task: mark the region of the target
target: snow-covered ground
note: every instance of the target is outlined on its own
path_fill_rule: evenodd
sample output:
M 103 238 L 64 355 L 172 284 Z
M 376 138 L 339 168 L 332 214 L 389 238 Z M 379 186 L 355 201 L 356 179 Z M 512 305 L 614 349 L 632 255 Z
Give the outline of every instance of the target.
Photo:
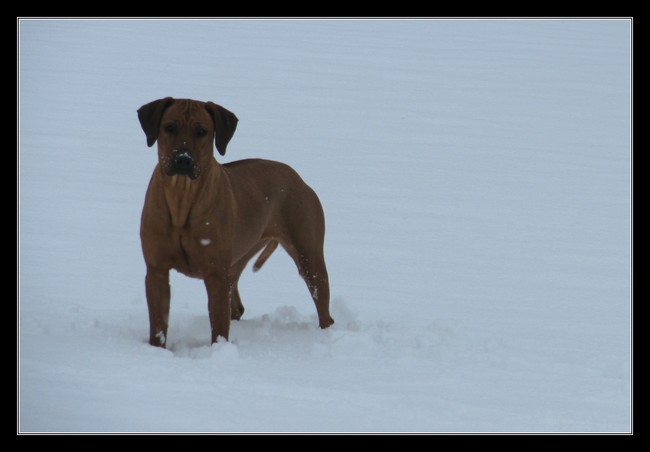
M 626 20 L 356 20 L 104 21 L 28 20 L 19 22 L 19 356 L 18 429 L 23 432 L 86 431 L 279 432 L 625 432 L 631 430 L 631 243 L 630 22 Z M 147 146 L 135 112 L 142 104 L 167 95 L 213 101 L 235 112 L 241 121 L 223 162 L 257 156 L 291 164 L 319 194 L 327 217 L 326 257 L 331 276 L 333 327 L 321 332 L 309 294 L 286 253 L 278 250 L 259 273 L 244 272 L 240 286 L 247 313 L 231 327 L 231 342 L 211 345 L 204 284 L 172 272 L 172 304 L 167 351 L 149 346 L 143 263 L 139 239 L 139 215 L 157 152 Z

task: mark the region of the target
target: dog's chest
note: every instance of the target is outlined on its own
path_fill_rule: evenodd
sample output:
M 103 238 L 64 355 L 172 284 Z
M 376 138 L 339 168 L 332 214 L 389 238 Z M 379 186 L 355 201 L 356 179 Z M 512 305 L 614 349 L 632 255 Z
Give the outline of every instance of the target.
M 195 225 L 191 223 L 181 230 L 176 229 L 173 234 L 176 250 L 172 254 L 176 256 L 174 268 L 185 275 L 198 278 L 202 278 L 204 274 L 214 268 L 217 264 L 223 251 L 219 249 L 218 245 L 219 241 L 219 234 L 218 227 L 209 220 L 202 220 L 200 225 Z
M 170 177 L 164 187 L 165 198 L 171 218 L 172 226 L 176 229 L 182 229 L 188 221 L 188 217 L 197 191 L 196 184 L 192 184 L 191 179 L 185 176 L 180 176 L 176 175 Z

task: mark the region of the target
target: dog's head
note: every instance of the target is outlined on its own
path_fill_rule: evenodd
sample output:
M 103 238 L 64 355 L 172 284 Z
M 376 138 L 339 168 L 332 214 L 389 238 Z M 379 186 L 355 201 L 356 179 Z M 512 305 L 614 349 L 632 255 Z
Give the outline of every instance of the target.
M 234 134 L 238 120 L 234 114 L 223 107 L 212 102 L 204 102 L 186 99 L 175 99 L 168 97 L 143 105 L 138 111 L 138 118 L 147 139 L 147 144 L 150 148 L 157 140 L 159 161 L 166 175 L 186 175 L 192 179 L 197 179 L 201 173 L 203 168 L 207 168 L 213 157 L 213 142 L 221 155 L 225 155 L 227 145 Z

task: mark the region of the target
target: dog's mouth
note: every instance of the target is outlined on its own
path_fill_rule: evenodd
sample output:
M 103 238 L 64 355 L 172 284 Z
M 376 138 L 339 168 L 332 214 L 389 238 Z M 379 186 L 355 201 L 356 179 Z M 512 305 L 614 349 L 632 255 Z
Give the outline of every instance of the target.
M 191 180 L 196 180 L 199 176 L 201 172 L 199 166 L 191 153 L 187 151 L 176 151 L 170 156 L 162 157 L 161 161 L 165 174 L 169 176 L 182 175 L 188 176 Z

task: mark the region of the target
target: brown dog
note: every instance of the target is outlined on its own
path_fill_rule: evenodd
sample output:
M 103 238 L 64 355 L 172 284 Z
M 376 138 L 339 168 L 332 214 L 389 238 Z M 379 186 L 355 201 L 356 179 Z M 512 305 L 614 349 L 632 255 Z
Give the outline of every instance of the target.
M 150 323 L 150 345 L 165 347 L 170 305 L 169 270 L 174 269 L 188 276 L 203 279 L 207 290 L 212 343 L 220 337 L 228 339 L 231 319 L 239 319 L 244 311 L 238 290 L 238 280 L 248 261 L 265 246 L 253 269 L 258 270 L 280 243 L 294 260 L 309 289 L 317 310 L 320 328 L 327 328 L 334 322 L 329 313 L 329 282 L 323 254 L 324 232 L 324 214 L 318 197 L 289 166 L 277 162 L 255 159 L 238 161 L 222 165 L 214 159 L 213 142 L 221 155 L 225 154 L 226 148 L 235 131 L 238 120 L 233 113 L 214 103 L 168 97 L 144 105 L 137 111 L 149 148 L 158 140 L 158 161 L 148 188 L 141 218 L 141 240 L 146 266 L 146 293 Z

